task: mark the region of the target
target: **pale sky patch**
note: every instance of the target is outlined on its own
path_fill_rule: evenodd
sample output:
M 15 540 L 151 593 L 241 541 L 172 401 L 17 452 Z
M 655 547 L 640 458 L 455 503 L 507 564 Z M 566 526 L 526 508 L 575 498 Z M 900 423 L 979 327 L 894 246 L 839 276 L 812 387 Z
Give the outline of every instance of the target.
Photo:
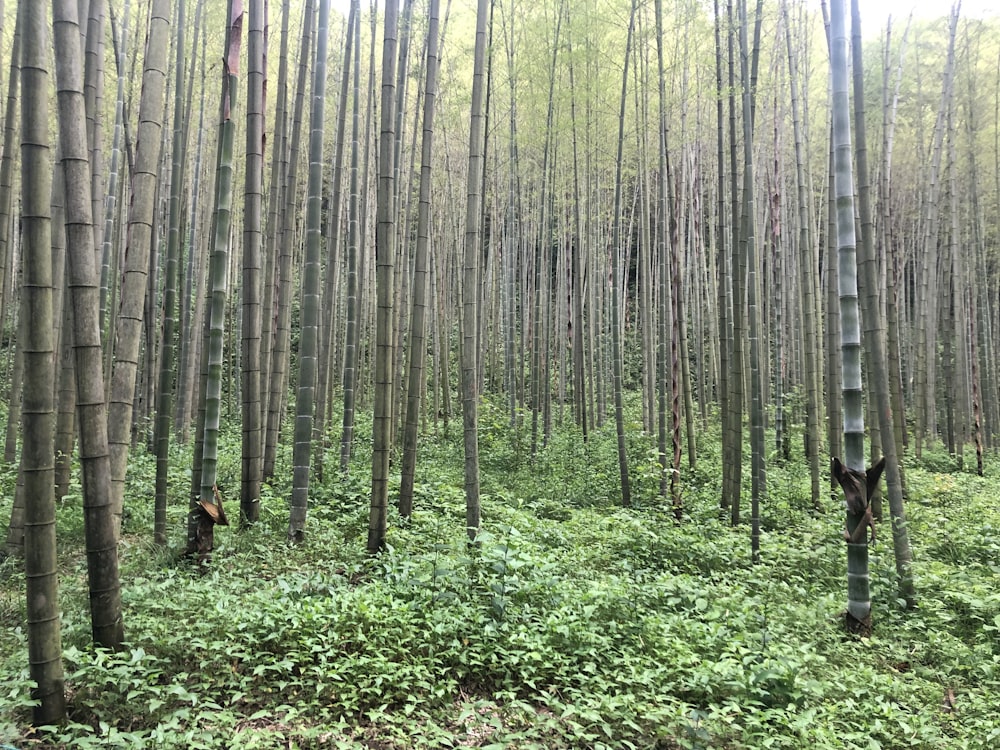
M 860 0 L 860 11 L 863 28 L 883 27 L 887 18 L 892 15 L 894 27 L 904 23 L 910 14 L 919 19 L 931 19 L 948 16 L 953 4 L 951 0 Z M 962 0 L 960 14 L 964 18 L 983 18 L 1000 16 L 1000 2 L 996 0 Z M 811 0 L 818 6 L 820 0 Z

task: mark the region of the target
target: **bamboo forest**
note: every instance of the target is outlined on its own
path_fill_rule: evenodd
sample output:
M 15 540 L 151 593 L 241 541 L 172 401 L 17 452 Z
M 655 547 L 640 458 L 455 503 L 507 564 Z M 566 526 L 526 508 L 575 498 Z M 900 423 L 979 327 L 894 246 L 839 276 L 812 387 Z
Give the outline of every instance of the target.
M 645 750 L 986 750 L 1000 746 L 1000 5 L 990 0 L 211 0 L 0 0 L 0 750 L 35 748 Z

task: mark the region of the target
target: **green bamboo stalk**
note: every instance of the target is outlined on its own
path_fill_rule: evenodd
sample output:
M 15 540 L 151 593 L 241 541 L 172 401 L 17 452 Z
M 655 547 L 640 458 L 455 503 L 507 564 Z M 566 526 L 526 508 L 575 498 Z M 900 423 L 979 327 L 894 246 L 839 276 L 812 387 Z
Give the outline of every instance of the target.
M 185 121 L 183 116 L 184 98 L 183 83 L 187 53 L 185 46 L 185 0 L 177 0 L 176 17 L 174 115 L 171 153 L 172 159 L 167 238 L 167 248 L 159 372 L 156 411 L 153 442 L 156 455 L 156 468 L 154 510 L 154 542 L 159 545 L 167 545 L 167 516 L 169 453 L 171 430 L 172 404 L 174 395 L 175 335 L 182 207 L 181 200 L 185 177 Z
M 140 101 L 135 162 L 132 172 L 133 188 L 128 221 L 127 252 L 117 318 L 108 424 L 111 459 L 112 500 L 119 527 L 124 501 L 124 482 L 131 442 L 132 417 L 151 249 L 152 245 L 155 207 L 154 202 L 160 164 L 171 0 L 152 0 Z
M 11 222 L 10 218 L 13 195 L 13 180 L 15 148 L 17 108 L 20 77 L 21 38 L 20 23 L 20 14 L 15 23 L 4 121 L 2 158 L 0 156 L 0 333 L 6 326 L 10 302 L 8 293 L 13 275 L 12 246 L 9 240 Z M 16 409 L 10 409 L 8 413 L 8 422 L 12 414 L 16 414 Z
M 242 372 L 241 381 L 242 401 L 241 524 L 250 525 L 258 521 L 263 467 L 263 442 L 261 393 L 262 367 L 261 356 L 262 334 L 262 232 L 265 106 L 265 0 L 250 0 L 249 6 L 246 149 L 242 289 L 243 300 L 241 333 L 242 339 Z
M 359 142 L 360 102 L 360 0 L 352 0 L 351 11 L 357 18 L 352 39 L 356 63 L 353 72 L 353 91 L 349 198 L 346 276 L 346 324 L 342 383 L 343 389 L 343 415 L 340 454 L 340 470 L 345 473 L 348 469 L 352 447 L 358 356 L 359 302 L 358 298 L 359 276 L 359 246 L 361 230 L 359 230 L 359 164 L 361 147 Z
M 831 6 L 831 58 L 834 171 L 834 196 L 836 203 L 836 235 L 838 266 L 839 315 L 841 326 L 841 357 L 845 463 L 848 469 L 865 474 L 864 413 L 862 394 L 861 337 L 858 297 L 853 175 L 850 124 L 851 113 L 848 90 L 848 40 L 845 16 L 845 0 L 835 0 Z M 859 542 L 847 544 L 848 566 L 847 575 L 848 587 L 847 625 L 849 630 L 862 633 L 871 629 L 868 546 L 863 537 Z M 848 510 L 847 531 L 852 534 L 864 515 Z
M 306 0 L 303 7 L 303 20 L 295 99 L 288 153 L 288 166 L 282 190 L 284 204 L 281 213 L 278 266 L 276 286 L 277 298 L 276 304 L 277 310 L 276 327 L 272 333 L 271 360 L 269 370 L 269 390 L 264 452 L 264 478 L 273 476 L 279 436 L 284 414 L 286 385 L 288 376 L 290 341 L 293 243 L 299 196 L 298 179 L 298 167 L 304 105 L 308 83 L 309 58 L 311 54 L 315 9 L 314 0 Z
M 384 547 L 387 528 L 389 463 L 391 454 L 393 399 L 393 307 L 395 244 L 396 237 L 394 204 L 395 80 L 394 76 L 398 38 L 398 0 L 386 0 L 383 41 L 381 100 L 375 247 L 376 257 L 376 345 L 372 471 L 372 482 L 367 547 L 369 553 L 374 554 Z
M 227 25 L 223 64 L 215 208 L 215 228 L 211 245 L 209 278 L 210 306 L 208 325 L 208 346 L 203 355 L 206 359 L 205 406 L 199 504 L 191 510 L 193 515 L 209 514 L 215 520 L 212 509 L 205 506 L 217 506 L 219 502 L 217 485 L 218 443 L 220 429 L 228 265 L 230 249 L 233 203 L 235 122 L 232 118 L 238 87 L 239 63 L 242 38 L 242 0 L 228 0 Z M 198 525 L 195 541 L 199 555 L 207 555 L 214 546 L 214 523 L 205 522 Z M 224 521 L 225 515 L 216 510 Z
M 478 280 L 481 227 L 482 179 L 484 171 L 484 148 L 485 133 L 483 101 L 485 84 L 486 56 L 486 31 L 490 11 L 486 0 L 478 0 L 470 120 L 469 152 L 464 250 L 462 267 L 461 372 L 461 386 L 463 414 L 464 480 L 466 503 L 466 529 L 470 540 L 474 540 L 479 530 L 481 515 L 480 496 L 478 430 L 478 323 L 479 291 Z
M 266 422 L 270 392 L 271 360 L 277 263 L 278 239 L 280 235 L 281 209 L 284 204 L 283 181 L 287 171 L 288 73 L 288 58 L 290 14 L 290 0 L 282 0 L 275 120 L 273 130 L 265 233 L 263 251 L 264 255 L 263 300 L 261 338 L 261 408 L 262 422 Z
M 612 279 L 611 304 L 612 370 L 620 484 L 623 507 L 631 507 L 631 498 L 628 462 L 626 450 L 624 422 L 622 345 L 623 329 L 621 318 L 622 264 L 619 260 L 622 232 L 622 171 L 626 100 L 630 54 L 636 17 L 636 1 L 632 1 L 630 14 L 618 117 L 619 126 L 617 148 L 614 205 L 612 217 L 613 225 L 611 248 Z
M 102 332 L 105 331 L 108 306 L 108 287 L 111 270 L 114 234 L 118 203 L 119 176 L 124 128 L 125 90 L 124 49 L 126 30 L 124 23 L 119 33 L 112 14 L 111 32 L 116 64 L 116 76 L 117 82 L 114 126 L 112 140 L 111 160 L 109 169 L 106 195 L 104 199 L 104 229 L 102 235 L 100 278 L 100 325 Z M 125 1 L 123 18 L 127 20 L 129 16 L 129 0 Z M 94 215 L 94 221 L 98 220 L 98 215 Z M 110 343 L 105 345 L 110 350 Z
M 310 476 L 312 436 L 319 348 L 318 338 L 319 334 L 322 232 L 322 197 L 324 114 L 330 0 L 320 0 L 319 7 L 309 126 L 310 130 L 306 222 L 306 244 L 302 278 L 298 381 L 296 391 L 293 461 L 293 481 L 287 537 L 290 542 L 302 542 L 304 538 Z
M 79 27 L 75 0 L 55 0 L 53 7 L 56 72 L 58 86 L 60 143 L 65 190 L 65 227 L 67 250 L 67 277 L 70 299 L 77 413 L 79 418 L 80 458 L 82 470 L 85 530 L 92 629 L 95 643 L 106 648 L 120 648 L 124 639 L 116 533 L 110 490 L 110 457 L 103 371 L 103 356 L 99 323 L 99 284 L 97 242 L 93 229 L 92 177 L 89 163 L 83 85 L 82 56 L 79 46 Z
M 31 697 L 38 702 L 32 711 L 36 725 L 58 724 L 65 719 L 66 707 L 62 661 L 56 539 L 53 454 L 54 448 L 54 356 L 52 262 L 50 205 L 52 185 L 52 169 L 49 142 L 49 80 L 48 61 L 50 45 L 45 4 L 23 2 L 18 5 L 23 36 L 21 67 L 22 108 L 21 129 L 23 264 L 22 318 L 26 321 L 24 338 L 17 343 L 24 352 L 24 386 L 20 421 L 23 438 L 21 470 L 25 501 L 24 530 L 28 646 L 30 675 L 35 684 Z
M 402 515 L 408 517 L 412 511 L 413 492 L 421 395 L 420 383 L 426 357 L 425 332 L 426 296 L 430 230 L 431 159 L 433 143 L 433 126 L 437 89 L 439 19 L 439 0 L 430 0 L 427 48 L 426 83 L 423 112 L 423 139 L 421 153 L 417 240 L 413 279 L 409 361 L 410 365 L 408 383 L 399 510 Z
M 858 195 L 862 234 L 860 257 L 864 294 L 865 355 L 870 359 L 870 375 L 874 385 L 883 454 L 886 461 L 886 480 L 900 598 L 905 601 L 908 608 L 916 607 L 916 595 L 912 569 L 912 551 L 910 545 L 903 498 L 903 486 L 898 457 L 898 448 L 889 385 L 889 376 L 883 337 L 882 316 L 879 304 L 879 287 L 874 246 L 874 231 L 871 205 L 864 104 L 861 28 L 858 0 L 851 0 L 852 16 L 852 43 L 856 146 L 856 156 L 859 178 Z
M 332 352 L 335 323 L 335 309 L 339 306 L 335 300 L 339 271 L 339 261 L 341 250 L 341 208 L 343 197 L 343 169 L 348 95 L 351 78 L 353 45 L 351 43 L 354 27 L 360 23 L 353 5 L 348 16 L 345 32 L 345 54 L 337 115 L 333 172 L 332 197 L 328 213 L 330 231 L 327 240 L 328 251 L 323 293 L 324 303 L 322 313 L 319 355 L 323 365 L 318 368 L 317 394 L 314 425 L 314 462 L 317 479 L 323 480 L 324 456 L 327 445 L 327 412 L 331 398 L 331 387 L 334 371 Z

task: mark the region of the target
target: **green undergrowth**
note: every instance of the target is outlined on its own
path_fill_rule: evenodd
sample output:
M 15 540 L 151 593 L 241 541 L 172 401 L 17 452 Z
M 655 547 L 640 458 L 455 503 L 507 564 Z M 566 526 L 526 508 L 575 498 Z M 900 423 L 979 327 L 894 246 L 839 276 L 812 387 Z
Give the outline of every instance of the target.
M 465 543 L 460 424 L 423 437 L 412 520 L 391 516 L 387 550 L 373 559 L 365 555 L 369 470 L 363 457 L 371 426 L 361 428 L 359 458 L 348 477 L 335 472 L 336 448 L 331 449 L 325 482 L 313 486 L 305 545 L 285 544 L 288 455 L 280 458 L 279 482 L 265 492 L 262 520 L 253 530 L 219 529 L 212 565 L 203 571 L 151 545 L 153 459 L 141 454 L 132 461 L 122 571 L 127 647 L 117 654 L 90 646 L 79 489 L 60 508 L 63 631 L 70 723 L 30 731 L 30 686 L 23 621 L 23 577 L 12 562 L 3 563 L 0 598 L 0 742 L 20 747 L 223 748 L 816 748 L 988 748 L 1000 745 L 1000 519 L 996 460 L 988 463 L 988 478 L 907 460 L 909 530 L 913 539 L 919 607 L 907 612 L 895 595 L 893 554 L 886 523 L 871 553 L 874 635 L 860 640 L 844 633 L 845 563 L 840 502 L 824 496 L 825 513 L 813 515 L 801 457 L 782 467 L 772 459 L 762 518 L 762 562 L 750 565 L 749 524 L 733 529 L 718 519 L 720 460 L 717 430 L 704 430 L 697 468 L 682 467 L 684 518 L 679 524 L 657 493 L 655 454 L 636 424 L 630 431 L 634 508 L 621 509 L 613 425 L 595 430 L 585 446 L 571 429 L 557 429 L 532 462 L 530 415 L 513 429 L 503 408 L 485 403 L 482 416 L 483 530 L 475 547 Z M 176 448 L 170 528 L 175 549 L 182 545 L 188 454 Z M 219 474 L 237 488 L 239 435 L 231 434 Z M 0 475 L 8 516 L 13 475 Z

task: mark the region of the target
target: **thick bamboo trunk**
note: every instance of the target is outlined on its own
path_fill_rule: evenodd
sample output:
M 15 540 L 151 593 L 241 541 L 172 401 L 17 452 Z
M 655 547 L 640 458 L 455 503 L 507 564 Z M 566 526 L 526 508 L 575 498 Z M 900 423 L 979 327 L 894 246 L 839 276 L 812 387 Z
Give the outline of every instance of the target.
M 24 492 L 24 552 L 26 591 L 26 628 L 30 658 L 30 677 L 35 684 L 31 696 L 36 702 L 32 713 L 35 725 L 60 724 L 66 717 L 59 608 L 53 461 L 55 419 L 53 293 L 50 204 L 52 185 L 48 98 L 51 84 L 48 68 L 49 35 L 47 10 L 42 3 L 20 3 L 19 11 L 23 34 L 21 69 L 22 106 L 21 129 L 23 264 L 22 318 L 27 321 L 17 347 L 24 350 L 24 389 L 20 423 L 23 440 L 21 470 Z
M 426 326 L 426 300 L 430 237 L 431 160 L 433 143 L 433 126 L 437 89 L 439 18 L 439 0 L 431 0 L 427 41 L 427 60 L 423 115 L 417 241 L 413 279 L 411 324 L 410 331 L 409 374 L 404 432 L 403 459 L 399 506 L 400 514 L 407 517 L 412 513 L 413 489 L 415 474 L 421 391 L 420 385 L 426 358 L 425 332 Z
M 395 81 L 394 77 L 398 40 L 398 0 L 386 0 L 382 57 L 382 78 L 380 108 L 380 123 L 376 228 L 376 290 L 377 302 L 375 344 L 376 348 L 373 429 L 372 480 L 367 549 L 373 555 L 384 547 L 387 530 L 389 465 L 392 446 L 393 382 L 393 347 L 394 271 L 396 235 L 394 201 L 395 167 L 394 161 L 395 127 Z
M 320 311 L 322 202 L 324 120 L 328 31 L 330 0 L 319 0 L 319 5 L 309 124 L 307 208 L 305 225 L 306 243 L 303 261 L 300 309 L 299 361 L 296 391 L 292 465 L 293 477 L 287 538 L 289 542 L 298 543 L 304 541 L 311 466 L 314 410 L 318 375 Z

